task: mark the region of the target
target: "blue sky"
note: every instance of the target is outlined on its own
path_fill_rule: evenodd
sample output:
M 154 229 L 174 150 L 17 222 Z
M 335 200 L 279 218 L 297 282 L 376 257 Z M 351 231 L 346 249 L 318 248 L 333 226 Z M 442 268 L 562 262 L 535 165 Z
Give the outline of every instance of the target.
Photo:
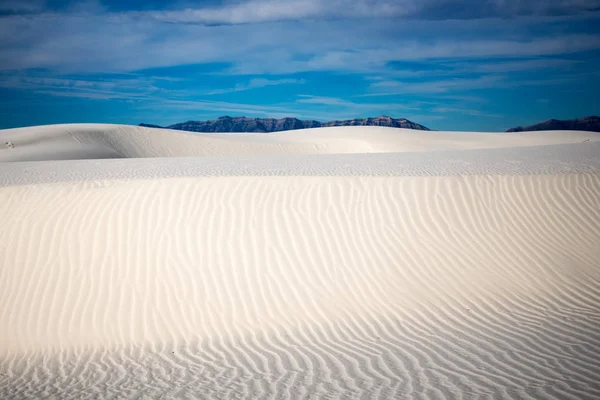
M 212 119 L 220 116 L 277 117 L 292 116 L 305 119 L 330 120 L 384 115 L 406 118 L 434 129 L 499 131 L 552 118 L 565 119 L 600 114 L 600 0 L 465 0 L 313 0 L 141 1 L 0 0 L 0 128 L 69 122 L 150 123 L 165 125 L 188 120 Z

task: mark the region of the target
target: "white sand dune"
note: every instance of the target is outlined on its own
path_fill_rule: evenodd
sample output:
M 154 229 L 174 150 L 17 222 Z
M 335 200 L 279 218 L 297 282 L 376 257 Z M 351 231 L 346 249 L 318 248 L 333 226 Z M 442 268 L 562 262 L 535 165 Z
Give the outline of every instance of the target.
M 330 128 L 262 135 L 194 135 L 171 131 L 109 125 L 65 125 L 0 131 L 0 141 L 15 144 L 0 151 L 0 167 L 0 398 L 274 398 L 463 398 L 600 399 L 600 134 L 585 132 L 546 132 L 503 134 L 411 131 L 380 128 Z
M 10 152 L 0 151 L 0 162 L 20 161 L 123 158 L 148 157 L 249 156 L 364 153 L 412 152 L 532 146 L 600 141 L 600 135 L 594 132 L 572 131 L 562 131 L 511 133 L 433 132 L 381 127 L 334 127 L 310 129 L 263 134 L 201 134 L 163 129 L 152 129 L 140 127 L 104 124 L 64 124 L 27 128 L 20 128 L 1 131 L 0 138 L 1 143 L 8 141 L 14 146 Z

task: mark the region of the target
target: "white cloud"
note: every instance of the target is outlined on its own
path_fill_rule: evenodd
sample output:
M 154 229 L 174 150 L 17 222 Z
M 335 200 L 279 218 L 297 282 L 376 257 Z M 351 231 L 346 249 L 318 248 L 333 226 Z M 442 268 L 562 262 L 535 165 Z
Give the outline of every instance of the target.
M 386 103 L 367 103 L 363 102 L 359 103 L 335 97 L 331 97 L 307 95 L 299 95 L 296 104 L 302 104 L 303 108 L 316 109 L 326 109 L 341 117 L 353 118 L 366 112 L 378 112 L 381 110 L 390 110 L 389 113 L 394 114 L 401 112 L 412 111 L 417 111 L 421 109 L 418 102 L 396 103 L 384 102 Z
M 537 25 L 529 20 L 520 27 L 514 20 L 472 21 L 441 21 L 425 26 L 421 21 L 405 21 L 400 25 L 396 19 L 363 19 L 359 25 L 353 21 L 329 21 L 275 22 L 252 25 L 210 26 L 162 23 L 145 18 L 145 14 L 131 12 L 116 14 L 43 14 L 24 17 L 11 16 L 0 17 L 0 70 L 13 70 L 33 68 L 48 68 L 64 73 L 128 71 L 185 64 L 221 62 L 233 64 L 228 74 L 284 74 L 305 71 L 339 71 L 385 73 L 390 71 L 387 65 L 390 61 L 471 58 L 548 56 L 600 49 L 600 36 L 587 34 L 570 34 L 533 37 L 529 31 Z
M 237 92 L 243 91 L 270 86 L 286 85 L 293 84 L 304 84 L 306 81 L 303 79 L 284 79 L 272 80 L 260 78 L 251 79 L 247 84 L 236 84 L 235 87 L 231 88 L 215 90 L 205 93 L 208 95 L 221 94 Z
M 154 79 L 150 77 L 142 77 L 134 79 L 109 79 L 102 81 L 60 78 L 14 77 L 0 76 L 0 88 L 17 88 L 33 90 L 37 93 L 60 97 L 81 98 L 99 100 L 112 100 L 135 101 L 139 103 L 138 110 L 157 109 L 162 110 L 166 109 L 232 112 L 264 115 L 285 114 L 293 115 L 294 110 L 289 108 L 276 106 L 264 106 L 240 103 L 234 103 L 217 101 L 191 100 L 186 99 L 191 93 L 161 89 L 153 85 Z
M 159 21 L 208 24 L 232 24 L 255 23 L 289 20 L 294 20 L 349 17 L 367 18 L 372 17 L 395 17 L 409 14 L 418 10 L 417 2 L 412 0 L 294 0 L 251 0 L 242 2 L 231 3 L 220 7 L 190 8 L 183 10 L 155 12 L 148 14 Z
M 257 114 L 262 115 L 272 115 L 276 113 L 282 114 L 281 113 L 290 115 L 294 113 L 294 110 L 284 107 L 267 105 L 263 106 L 259 105 L 239 103 L 222 102 L 218 101 L 188 100 L 167 100 L 157 99 L 155 105 L 161 108 L 173 108 L 179 110 L 209 110 L 225 112 L 233 112 L 239 114 L 246 114 L 253 115 Z
M 179 23 L 218 24 L 234 24 L 257 23 L 291 20 L 356 18 L 400 18 L 405 17 L 423 19 L 467 19 L 491 17 L 503 17 L 523 15 L 568 15 L 581 13 L 598 7 L 598 0 L 553 0 L 535 1 L 507 0 L 377 0 L 248 0 L 229 2 L 217 7 L 208 7 L 188 8 L 183 10 L 157 11 L 148 14 L 153 18 L 160 21 Z
M 394 95 L 412 93 L 445 93 L 455 89 L 461 90 L 486 88 L 495 87 L 504 82 L 504 77 L 500 76 L 486 76 L 477 78 L 460 78 L 421 82 L 406 82 L 389 80 L 374 82 L 369 86 L 376 92 L 364 95 L 364 97 L 373 96 L 390 95 Z
M 317 45 L 322 50 L 314 55 L 310 55 L 301 60 L 285 54 L 276 58 L 269 53 L 261 53 L 238 59 L 234 67 L 226 72 L 233 74 L 261 74 L 270 73 L 281 74 L 308 71 L 344 71 L 374 73 L 389 73 L 398 76 L 419 76 L 448 75 L 451 70 L 423 71 L 391 71 L 387 64 L 394 61 L 421 61 L 447 59 L 485 59 L 507 57 L 524 57 L 562 55 L 584 51 L 600 49 L 600 35 L 566 35 L 561 37 L 548 37 L 506 40 L 488 39 L 450 39 L 444 38 L 432 40 L 399 40 L 389 47 L 375 42 L 369 44 L 373 47 L 360 47 L 336 49 L 336 43 L 324 41 Z M 477 67 L 478 71 L 467 72 L 499 72 L 504 68 L 507 72 L 511 70 L 539 68 L 544 68 L 544 62 L 505 63 L 487 67 L 482 65 Z M 574 62 L 556 60 L 546 62 L 545 67 L 556 68 L 574 64 Z M 264 59 L 277 61 L 270 62 Z
M 503 62 L 465 63 L 451 63 L 445 65 L 452 66 L 454 69 L 449 72 L 454 73 L 461 71 L 467 71 L 471 73 L 501 73 L 522 71 L 535 70 L 558 69 L 567 69 L 577 64 L 581 64 L 583 61 L 564 59 L 535 59 L 531 60 L 523 60 Z
M 573 35 L 565 35 L 558 37 L 548 37 L 530 38 L 526 40 L 521 39 L 489 40 L 440 40 L 430 45 L 417 42 L 408 42 L 404 50 L 407 54 L 405 59 L 450 58 L 482 57 L 521 57 L 542 55 L 565 54 L 596 49 L 600 48 L 600 37 L 596 35 L 577 34 Z
M 559 77 L 535 79 L 511 79 L 511 77 L 506 75 L 486 75 L 475 78 L 458 78 L 439 80 L 432 80 L 421 82 L 407 82 L 393 80 L 379 81 L 370 84 L 370 89 L 373 91 L 356 97 L 368 97 L 393 96 L 407 94 L 429 94 L 434 93 L 438 94 L 462 92 L 477 89 L 504 88 L 511 88 L 525 86 L 546 86 L 557 85 L 575 82 L 583 77 L 576 75 L 564 75 Z
M 328 97 L 308 95 L 299 95 L 299 100 L 297 100 L 298 103 L 315 104 L 322 105 L 337 106 L 352 107 L 356 107 L 357 105 L 356 103 L 338 98 L 332 97 Z
M 55 77 L 20 76 L 0 75 L 0 88 L 23 89 L 30 90 L 38 93 L 56 96 L 95 99 L 147 100 L 160 95 L 164 97 L 183 97 L 190 94 L 183 91 L 176 91 L 159 88 L 155 84 L 157 79 L 150 77 L 139 77 L 135 79 L 109 78 L 92 80 Z
M 446 113 L 459 114 L 473 116 L 489 117 L 498 118 L 502 116 L 498 114 L 486 113 L 476 109 L 468 109 L 452 107 L 436 107 L 431 110 L 432 112 L 446 114 Z
M 35 12 L 39 12 L 43 10 L 45 6 L 45 0 L 2 0 L 0 3 L 0 12 L 6 12 L 21 13 L 23 12 L 28 13 Z

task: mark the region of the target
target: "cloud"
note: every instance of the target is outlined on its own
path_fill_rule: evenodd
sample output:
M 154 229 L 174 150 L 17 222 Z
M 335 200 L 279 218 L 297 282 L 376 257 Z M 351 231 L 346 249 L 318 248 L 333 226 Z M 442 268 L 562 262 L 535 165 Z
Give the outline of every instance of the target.
M 415 20 L 407 20 L 399 24 L 395 18 L 364 18 L 359 21 L 310 19 L 294 22 L 266 22 L 261 24 L 208 26 L 179 23 L 158 23 L 145 12 L 99 13 L 45 13 L 37 15 L 0 17 L 0 70 L 15 70 L 36 68 L 49 69 L 63 73 L 86 72 L 120 72 L 187 64 L 212 63 L 230 63 L 227 74 L 283 74 L 307 71 L 332 71 L 386 73 L 391 70 L 388 64 L 392 61 L 473 58 L 551 56 L 600 49 L 600 37 L 558 24 L 559 37 L 544 23 L 522 19 L 474 21 L 438 21 L 426 24 Z M 378 2 L 381 9 L 387 4 L 396 8 L 396 2 L 391 0 L 387 3 Z M 542 33 L 532 36 L 531 31 L 536 29 Z
M 515 79 L 508 75 L 488 75 L 472 78 L 455 78 L 415 82 L 391 80 L 381 80 L 371 83 L 369 87 L 372 92 L 356 96 L 357 97 L 367 97 L 390 96 L 409 94 L 433 94 L 454 93 L 475 90 L 473 89 L 510 88 L 528 86 L 548 86 L 566 84 L 576 82 L 587 77 L 592 77 L 595 73 L 585 75 L 575 74 L 566 74 L 556 77 L 533 79 Z
M 98 81 L 58 78 L 50 78 L 28 77 L 24 76 L 5 80 L 0 80 L 0 86 L 7 87 L 17 87 L 34 89 L 39 88 L 52 88 L 75 89 L 113 89 L 117 86 L 117 82 Z M 126 83 L 126 81 L 120 81 L 121 86 Z
M 228 0 L 216 5 L 194 6 L 183 8 L 166 7 L 151 3 L 145 6 L 146 11 L 128 10 L 129 14 L 141 19 L 172 23 L 215 25 L 224 24 L 251 24 L 268 22 L 331 19 L 399 18 L 427 20 L 472 19 L 497 17 L 575 15 L 599 9 L 599 0 L 546 0 L 542 1 L 500 0 L 316 0 Z M 100 0 L 90 0 L 63 2 L 47 2 L 43 0 L 3 0 L 0 4 L 0 12 L 19 13 L 32 13 L 66 11 L 70 13 L 99 13 L 107 9 Z M 125 1 L 120 7 L 126 9 L 128 5 Z
M 307 95 L 299 95 L 295 103 L 310 104 L 324 106 L 336 106 L 342 108 L 365 109 L 377 109 L 383 106 L 396 108 L 396 109 L 419 110 L 420 108 L 405 104 L 394 104 L 387 102 L 383 104 L 381 103 L 373 103 L 371 104 L 362 102 L 360 103 L 350 101 L 335 97 L 330 97 Z
M 471 73 L 501 73 L 534 70 L 557 69 L 567 69 L 582 63 L 582 61 L 565 59 L 534 59 L 530 60 L 523 60 L 499 62 L 489 62 L 479 63 L 475 62 L 465 63 L 450 63 L 445 65 L 450 66 L 454 69 L 447 72 L 454 73 L 461 71 L 467 71 Z
M 476 109 L 468 109 L 452 107 L 436 107 L 429 110 L 435 113 L 439 113 L 446 114 L 446 113 L 459 114 L 473 116 L 487 117 L 498 118 L 502 115 L 496 114 L 486 113 Z
M 251 79 L 247 84 L 236 84 L 236 86 L 232 88 L 221 89 L 208 92 L 207 95 L 221 94 L 237 92 L 243 91 L 270 86 L 286 85 L 293 84 L 303 84 L 307 82 L 303 79 L 284 79 L 272 80 L 260 78 Z
M 112 77 L 89 79 L 58 77 L 17 76 L 0 75 L 0 88 L 23 89 L 39 94 L 61 97 L 95 100 L 115 100 L 136 102 L 139 110 L 149 109 L 162 110 L 168 109 L 181 111 L 208 112 L 213 111 L 249 115 L 286 116 L 302 116 L 306 118 L 326 119 L 332 116 L 353 118 L 359 113 L 374 111 L 383 107 L 389 110 L 416 110 L 420 109 L 406 104 L 383 103 L 358 103 L 338 98 L 307 95 L 299 95 L 296 101 L 274 105 L 261 105 L 197 99 L 199 95 L 207 94 L 186 90 L 169 90 L 156 86 L 161 77 L 141 76 L 133 73 L 124 75 L 134 75 L 134 79 Z M 267 80 L 263 79 L 253 79 L 244 85 L 240 85 L 240 90 L 245 90 L 250 87 L 261 87 L 278 84 L 296 84 L 305 83 L 305 80 L 295 79 Z M 229 92 L 233 89 L 225 89 L 217 92 Z
M 348 18 L 391 17 L 411 14 L 418 9 L 417 2 L 410 0 L 311 0 L 252 0 L 225 5 L 220 7 L 209 7 L 183 10 L 154 12 L 149 14 L 156 20 L 177 23 L 222 24 L 234 24 L 257 23 L 292 20 L 339 18 Z
M 400 72 L 390 70 L 388 63 L 396 61 L 421 61 L 434 60 L 438 63 L 444 59 L 484 59 L 510 57 L 523 57 L 561 55 L 600 49 L 600 36 L 580 34 L 557 37 L 547 37 L 507 40 L 485 39 L 475 40 L 471 39 L 397 40 L 392 48 L 384 47 L 335 49 L 335 43 L 321 42 L 322 51 L 314 55 L 309 55 L 302 60 L 296 59 L 291 55 L 279 54 L 275 62 L 265 62 L 264 59 L 274 59 L 270 55 L 262 53 L 239 59 L 227 73 L 234 74 L 261 74 L 268 73 L 281 74 L 308 71 L 340 71 L 374 73 L 388 72 L 395 75 L 414 76 L 448 75 L 449 70 Z M 497 68 L 513 69 L 542 67 L 542 62 L 519 63 L 515 62 L 497 66 Z M 545 66 L 552 67 L 566 66 L 569 62 L 565 61 L 548 61 Z M 480 71 L 484 73 L 486 66 L 479 66 Z M 494 67 L 487 67 L 489 72 L 493 72 Z
M 150 107 L 158 106 L 160 108 L 174 108 L 178 110 L 200 110 L 202 111 L 209 110 L 225 112 L 234 112 L 240 114 L 250 114 L 271 115 L 277 113 L 282 114 L 280 113 L 294 114 L 293 110 L 285 107 L 266 105 L 266 106 L 250 104 L 214 101 L 194 100 L 169 100 L 155 99 L 158 101 L 154 105 L 150 105 Z
M 370 88 L 377 91 L 363 95 L 363 97 L 376 96 L 385 96 L 412 93 L 445 93 L 455 89 L 462 90 L 488 88 L 497 86 L 503 84 L 505 78 L 501 76 L 486 76 L 475 78 L 459 78 L 419 82 L 406 82 L 391 80 L 378 81 L 371 84 Z
M 106 8 L 101 0 L 78 0 L 67 3 L 66 12 L 74 14 L 97 14 L 105 12 Z
M 139 109 L 158 110 L 172 109 L 182 115 L 181 112 L 190 111 L 196 113 L 205 113 L 208 111 L 216 111 L 222 113 L 232 113 L 236 115 L 255 116 L 264 116 L 276 118 L 293 117 L 308 119 L 314 119 L 322 121 L 327 121 L 335 119 L 348 119 L 353 118 L 375 109 L 380 110 L 382 105 L 352 103 L 352 106 L 345 107 L 307 108 L 298 101 L 294 102 L 277 105 L 259 105 L 239 103 L 197 100 L 158 100 L 155 102 L 149 102 L 137 108 Z M 410 108 L 403 105 L 391 104 L 384 104 L 389 114 L 396 115 L 399 111 Z
M 355 102 L 335 97 L 318 96 L 308 95 L 299 95 L 295 103 L 301 105 L 301 108 L 308 110 L 314 113 L 326 114 L 330 116 L 334 115 L 338 118 L 355 118 L 359 115 L 371 114 L 373 112 L 379 113 L 383 112 L 395 115 L 409 111 L 420 111 L 419 102 L 393 103 L 389 102 L 381 103 L 375 103 Z
M 409 54 L 404 57 L 398 57 L 398 59 L 458 58 L 465 58 L 470 57 L 474 58 L 497 57 L 519 57 L 573 53 L 600 48 L 600 37 L 593 35 L 580 34 L 578 35 L 564 35 L 560 37 L 543 37 L 511 40 L 507 39 L 503 40 L 466 40 L 462 41 L 452 40 L 440 40 L 430 45 L 417 42 L 408 42 L 405 51 Z
M 63 97 L 70 97 L 107 100 L 111 99 L 130 100 L 147 100 L 153 96 L 182 97 L 189 95 L 189 92 L 163 89 L 156 86 L 157 79 L 150 77 L 138 77 L 134 79 L 127 79 L 111 77 L 102 79 L 79 79 L 56 77 L 42 77 L 22 75 L 20 76 L 0 75 L 0 88 L 4 88 L 28 90 L 37 93 Z
M 546 0 L 542 1 L 496 0 L 483 1 L 479 0 L 246 0 L 226 3 L 219 7 L 188 8 L 183 10 L 157 11 L 148 14 L 153 18 L 160 21 L 175 23 L 220 24 L 240 24 L 309 19 L 374 18 L 458 19 L 467 19 L 532 15 L 542 16 L 547 15 L 573 15 L 599 8 L 598 0 Z
M 44 9 L 45 5 L 45 0 L 2 0 L 0 3 L 0 13 L 29 13 L 40 12 Z
M 152 109 L 162 110 L 166 108 L 181 110 L 216 111 L 266 115 L 275 114 L 294 114 L 294 109 L 276 106 L 264 106 L 249 104 L 202 100 L 190 100 L 189 96 L 198 94 L 177 90 L 167 90 L 154 86 L 156 79 L 152 77 L 138 77 L 131 79 L 107 78 L 103 80 L 93 80 L 62 78 L 18 77 L 4 76 L 0 75 L 0 88 L 17 88 L 30 90 L 36 93 L 60 97 L 80 98 L 96 100 L 112 100 L 135 101 L 139 103 L 139 110 Z
M 356 103 L 338 98 L 333 97 L 329 97 L 308 95 L 299 95 L 299 100 L 297 100 L 298 103 L 315 104 L 322 105 L 337 106 L 352 107 L 356 107 L 357 105 Z

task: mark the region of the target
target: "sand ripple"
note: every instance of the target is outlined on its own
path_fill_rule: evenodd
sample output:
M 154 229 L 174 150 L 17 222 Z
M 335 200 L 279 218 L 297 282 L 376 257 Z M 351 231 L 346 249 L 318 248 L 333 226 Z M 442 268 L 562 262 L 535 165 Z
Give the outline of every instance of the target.
M 114 180 L 10 185 L 0 189 L 0 398 L 93 398 L 469 398 L 592 399 L 600 397 L 600 175 L 596 172 L 567 174 L 382 177 L 367 176 L 191 177 L 129 181 Z

